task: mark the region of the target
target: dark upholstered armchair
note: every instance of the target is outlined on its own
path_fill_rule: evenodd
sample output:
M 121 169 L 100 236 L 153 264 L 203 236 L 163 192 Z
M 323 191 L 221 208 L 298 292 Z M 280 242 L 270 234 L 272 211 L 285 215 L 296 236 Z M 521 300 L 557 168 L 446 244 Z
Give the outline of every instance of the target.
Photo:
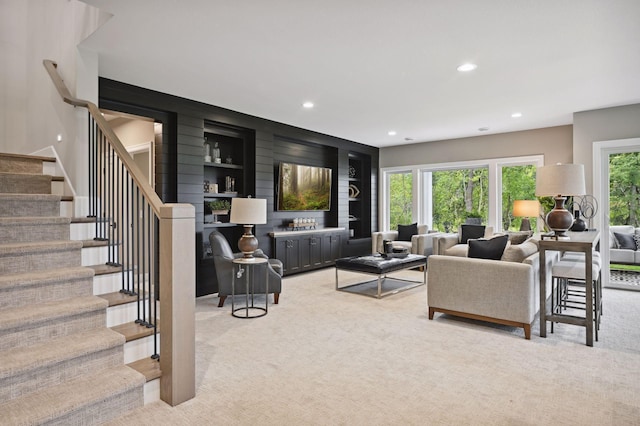
M 218 284 L 219 303 L 218 308 L 223 306 L 227 296 L 232 294 L 232 275 L 234 271 L 233 259 L 242 257 L 244 253 L 233 253 L 229 244 L 224 236 L 216 230 L 209 235 L 209 239 L 214 260 L 214 263 Z M 269 259 L 259 248 L 254 254 L 255 257 L 262 257 L 268 259 L 268 263 L 264 265 L 268 268 L 268 287 L 269 293 L 274 293 L 274 303 L 278 304 L 281 287 L 281 278 L 283 270 L 282 262 L 276 259 Z M 256 273 L 251 275 L 256 294 L 260 293 L 264 293 L 266 284 L 264 271 L 261 267 L 257 267 Z M 235 294 L 244 294 L 245 285 L 238 285 L 236 281 L 236 289 Z

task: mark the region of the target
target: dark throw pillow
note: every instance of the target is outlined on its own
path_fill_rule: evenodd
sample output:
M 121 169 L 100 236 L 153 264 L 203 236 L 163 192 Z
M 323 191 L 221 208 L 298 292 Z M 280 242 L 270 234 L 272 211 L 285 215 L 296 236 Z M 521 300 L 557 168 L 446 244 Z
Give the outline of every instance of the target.
M 618 243 L 619 249 L 632 250 L 636 250 L 637 248 L 635 239 L 633 234 L 619 233 L 614 232 L 614 235 Z
M 503 235 L 488 239 L 472 239 L 468 240 L 469 249 L 468 252 L 468 257 L 473 258 L 497 260 L 500 260 L 502 256 L 508 241 L 508 235 Z
M 461 233 L 460 244 L 466 244 L 469 239 L 474 239 L 483 238 L 485 233 L 485 225 L 476 225 L 463 224 L 461 227 Z
M 409 225 L 398 225 L 397 228 L 398 232 L 398 236 L 397 241 L 411 241 L 411 236 L 418 234 L 417 226 L 417 222 Z

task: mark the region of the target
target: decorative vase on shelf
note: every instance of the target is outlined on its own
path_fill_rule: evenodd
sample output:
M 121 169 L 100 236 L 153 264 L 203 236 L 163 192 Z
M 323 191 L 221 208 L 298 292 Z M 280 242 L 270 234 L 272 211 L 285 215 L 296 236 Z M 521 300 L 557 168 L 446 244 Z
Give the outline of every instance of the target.
M 215 163 L 221 163 L 220 149 L 219 148 L 218 142 L 215 142 L 212 153 L 212 156 Z
M 204 147 L 204 161 L 207 162 L 211 162 L 212 159 L 211 154 L 211 147 L 208 141 L 207 142 L 207 138 L 205 138 Z

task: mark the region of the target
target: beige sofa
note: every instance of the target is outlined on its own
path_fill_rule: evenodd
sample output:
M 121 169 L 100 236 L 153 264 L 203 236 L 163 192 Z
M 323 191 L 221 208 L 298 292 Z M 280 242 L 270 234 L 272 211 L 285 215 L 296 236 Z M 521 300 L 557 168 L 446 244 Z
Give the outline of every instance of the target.
M 523 328 L 526 340 L 531 338 L 531 326 L 539 310 L 539 255 L 535 241 L 531 240 L 522 244 L 509 246 L 505 251 L 502 260 L 492 260 L 433 254 L 428 260 L 427 304 L 429 311 L 429 319 L 433 319 L 436 312 Z M 547 252 L 547 270 L 551 270 L 552 265 L 558 258 L 557 253 Z M 551 289 L 551 275 L 547 274 L 547 290 Z

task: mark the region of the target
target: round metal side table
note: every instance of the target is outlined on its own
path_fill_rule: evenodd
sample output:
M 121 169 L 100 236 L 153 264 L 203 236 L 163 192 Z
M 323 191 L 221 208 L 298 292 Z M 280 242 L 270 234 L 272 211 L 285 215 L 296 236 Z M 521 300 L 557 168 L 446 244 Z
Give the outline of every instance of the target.
M 239 258 L 232 261 L 234 268 L 232 279 L 232 316 L 240 318 L 256 318 L 266 315 L 268 311 L 268 260 L 264 258 L 257 258 Z M 265 298 L 264 307 L 255 305 L 255 288 L 254 283 L 255 267 L 259 265 L 265 265 Z M 239 279 L 243 274 L 247 274 L 244 278 L 245 288 L 245 305 L 237 308 L 235 306 L 235 293 L 236 279 Z M 235 271 L 235 265 L 239 266 Z

